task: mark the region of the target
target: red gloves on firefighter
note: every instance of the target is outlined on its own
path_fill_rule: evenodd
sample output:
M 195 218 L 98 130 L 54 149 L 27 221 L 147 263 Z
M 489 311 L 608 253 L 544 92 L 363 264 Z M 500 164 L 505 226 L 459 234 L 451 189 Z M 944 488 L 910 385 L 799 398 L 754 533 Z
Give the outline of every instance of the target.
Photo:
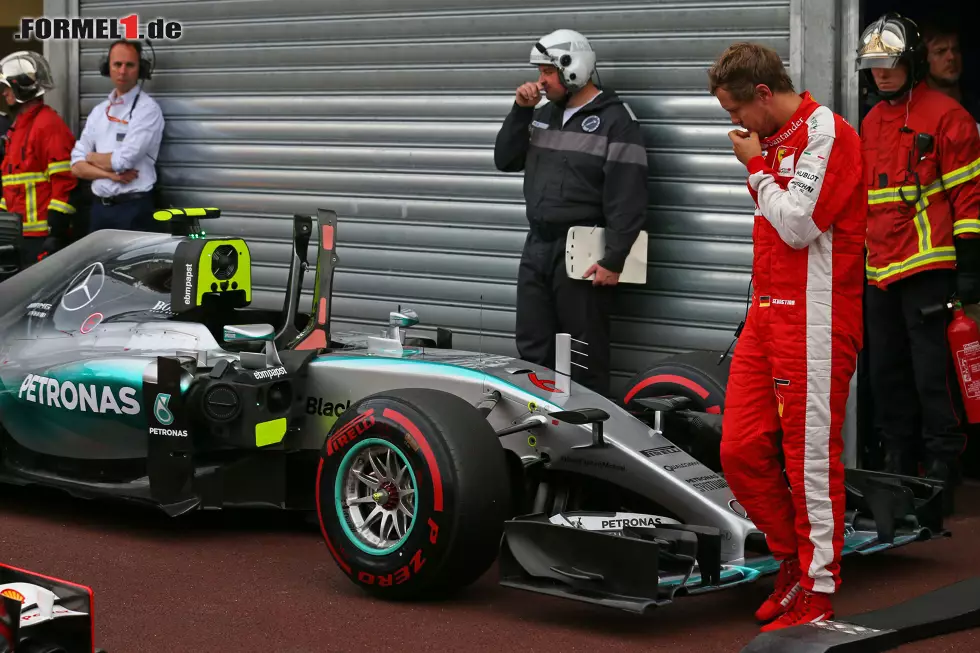
M 955 239 L 957 265 L 956 272 L 957 297 L 964 304 L 974 304 L 980 302 L 980 238 L 961 238 Z

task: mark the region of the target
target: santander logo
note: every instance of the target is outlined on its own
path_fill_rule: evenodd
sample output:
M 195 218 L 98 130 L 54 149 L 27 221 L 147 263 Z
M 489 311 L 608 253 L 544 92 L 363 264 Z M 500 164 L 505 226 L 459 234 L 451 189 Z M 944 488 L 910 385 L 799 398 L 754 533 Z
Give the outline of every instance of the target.
M 784 132 L 773 138 L 762 142 L 761 145 L 764 148 L 768 148 L 781 143 L 790 138 L 800 126 L 806 122 L 806 118 L 799 118 L 791 123 L 789 127 Z

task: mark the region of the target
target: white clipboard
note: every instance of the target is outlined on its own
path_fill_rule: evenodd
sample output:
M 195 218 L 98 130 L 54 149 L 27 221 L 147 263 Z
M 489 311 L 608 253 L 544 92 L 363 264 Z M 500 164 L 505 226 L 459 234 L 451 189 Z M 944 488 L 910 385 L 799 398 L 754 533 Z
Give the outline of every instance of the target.
M 566 242 L 565 263 L 567 277 L 574 279 L 581 279 L 583 274 L 596 262 L 605 256 L 605 236 L 603 227 L 576 226 L 569 229 Z M 619 279 L 619 283 L 645 284 L 647 280 L 648 235 L 644 229 L 639 234 L 630 251 Z

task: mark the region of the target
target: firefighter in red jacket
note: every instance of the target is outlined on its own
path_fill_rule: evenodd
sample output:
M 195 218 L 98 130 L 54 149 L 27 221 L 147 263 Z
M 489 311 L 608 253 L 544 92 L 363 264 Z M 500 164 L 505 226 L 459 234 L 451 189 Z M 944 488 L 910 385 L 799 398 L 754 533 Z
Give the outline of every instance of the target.
M 22 268 L 67 245 L 70 241 L 71 217 L 76 211 L 70 202 L 70 195 L 78 183 L 70 169 L 70 154 L 75 142 L 73 133 L 56 111 L 45 104 L 42 97 L 45 92 L 54 88 L 50 68 L 42 56 L 29 50 L 12 53 L 0 61 L 0 89 L 13 114 L 14 122 L 8 134 L 5 154 L 0 166 L 3 188 L 0 209 L 21 216 L 24 240 L 21 256 Z
M 915 22 L 890 12 L 868 27 L 859 46 L 856 67 L 872 81 L 882 99 L 864 118 L 861 130 L 868 201 L 866 321 L 870 384 L 873 398 L 875 431 L 885 451 L 885 471 L 916 475 L 917 463 L 922 462 L 926 476 L 956 484 L 958 458 L 966 443 L 962 403 L 946 335 L 947 318 L 923 318 L 921 309 L 946 302 L 954 292 L 965 304 L 980 301 L 980 141 L 974 120 L 958 102 L 926 85 L 926 49 Z

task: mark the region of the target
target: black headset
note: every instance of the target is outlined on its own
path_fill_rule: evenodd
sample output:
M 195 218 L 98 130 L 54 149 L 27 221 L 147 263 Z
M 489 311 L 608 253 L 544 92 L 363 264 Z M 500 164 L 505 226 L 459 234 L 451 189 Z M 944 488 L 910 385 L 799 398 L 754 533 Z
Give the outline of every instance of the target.
M 125 44 L 132 46 L 136 49 L 139 59 L 139 69 L 138 78 L 141 80 L 148 80 L 152 78 L 153 67 L 153 62 L 144 55 L 142 44 L 137 41 L 130 41 L 125 39 L 121 39 L 113 42 L 109 47 L 100 64 L 99 71 L 103 77 L 109 77 L 109 56 L 112 50 L 116 45 Z

